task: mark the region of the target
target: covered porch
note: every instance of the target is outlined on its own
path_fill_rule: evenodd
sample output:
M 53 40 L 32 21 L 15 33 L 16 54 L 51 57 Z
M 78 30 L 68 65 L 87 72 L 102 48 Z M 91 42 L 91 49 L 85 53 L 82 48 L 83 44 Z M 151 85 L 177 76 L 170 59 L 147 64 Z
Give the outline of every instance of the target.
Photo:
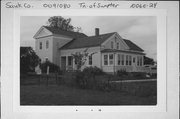
M 139 52 L 135 52 L 127 51 L 115 50 L 113 49 L 107 50 L 108 49 L 101 51 L 102 63 L 102 70 L 105 72 L 109 72 L 114 73 L 118 71 L 118 70 L 122 70 L 128 72 L 143 72 L 145 71 L 144 67 L 145 68 L 143 63 L 144 61 L 144 55 L 146 54 Z
M 74 60 L 72 56 L 61 56 L 61 69 L 63 70 L 67 70 L 71 71 L 75 69 L 75 65 Z

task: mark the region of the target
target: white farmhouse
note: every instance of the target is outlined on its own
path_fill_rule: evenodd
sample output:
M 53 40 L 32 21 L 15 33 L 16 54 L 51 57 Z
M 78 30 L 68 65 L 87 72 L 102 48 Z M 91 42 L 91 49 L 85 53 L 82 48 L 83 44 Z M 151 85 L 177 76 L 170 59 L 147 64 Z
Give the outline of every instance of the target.
M 42 26 L 34 36 L 36 40 L 36 49 L 35 49 L 37 54 L 41 59 L 42 62 L 48 60 L 53 63 L 59 65 L 62 70 L 76 70 L 76 66 L 73 59 L 71 54 L 73 54 L 77 52 L 82 52 L 86 49 L 88 48 L 87 52 L 92 53 L 97 52 L 93 55 L 88 57 L 88 58 L 83 68 L 85 67 L 92 66 L 96 66 L 100 68 L 105 72 L 115 72 L 118 70 L 125 70 L 128 72 L 143 72 L 144 70 L 143 63 L 144 51 L 139 47 L 135 44 L 129 40 L 123 39 L 119 34 L 115 32 L 104 34 L 99 34 L 99 30 L 97 27 L 95 30 L 95 35 L 93 36 L 88 36 L 82 33 L 67 31 L 61 30 L 57 28 L 54 28 L 46 26 Z

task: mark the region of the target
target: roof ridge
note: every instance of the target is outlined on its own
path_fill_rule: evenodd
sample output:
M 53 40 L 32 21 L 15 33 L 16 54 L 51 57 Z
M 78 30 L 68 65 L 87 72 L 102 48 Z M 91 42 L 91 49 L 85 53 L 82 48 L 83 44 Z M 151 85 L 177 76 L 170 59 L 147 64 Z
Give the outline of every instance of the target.
M 81 32 L 70 31 L 62 29 L 57 27 L 56 29 L 56 27 L 52 27 L 43 25 L 43 27 L 55 29 L 67 32 L 71 32 L 81 34 L 85 34 Z
M 87 37 L 87 35 L 83 33 L 79 32 L 72 31 L 64 30 L 63 29 L 54 27 L 46 26 L 42 25 L 44 26 L 41 26 L 48 30 L 54 34 L 58 34 L 73 37 L 71 38 L 76 38 Z
M 96 37 L 100 37 L 100 36 L 112 34 L 112 35 L 117 32 L 113 32 L 109 33 L 101 34 L 97 36 L 96 35 L 90 36 L 86 36 L 89 38 Z M 80 39 L 84 39 L 82 38 L 77 38 Z
M 71 41 L 66 44 L 59 49 L 69 49 L 78 48 L 89 47 L 100 46 L 100 44 L 101 44 L 115 33 L 116 32 L 111 32 L 113 33 L 100 34 L 102 35 L 94 36 L 89 36 L 82 38 L 78 38 Z

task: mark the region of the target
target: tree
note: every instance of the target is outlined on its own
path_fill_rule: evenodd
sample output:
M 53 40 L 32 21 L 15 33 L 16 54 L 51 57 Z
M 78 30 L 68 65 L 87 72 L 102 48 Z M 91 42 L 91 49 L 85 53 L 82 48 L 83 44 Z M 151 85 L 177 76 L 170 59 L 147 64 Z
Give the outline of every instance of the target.
M 86 49 L 82 52 L 76 52 L 75 54 L 71 54 L 74 60 L 77 67 L 77 70 L 80 70 L 81 68 L 85 63 L 87 59 L 87 57 L 92 56 L 94 54 L 95 54 L 95 52 L 93 53 L 88 53 L 87 50 L 89 49 Z
M 40 67 L 42 71 L 42 73 L 47 73 L 47 68 L 49 65 L 49 73 L 60 73 L 60 67 L 58 65 L 54 64 L 49 61 L 47 61 L 43 62 L 40 66 Z
M 36 66 L 40 63 L 40 58 L 39 58 L 31 47 L 20 47 L 20 73 L 25 73 L 34 71 Z
M 144 56 L 144 65 L 154 65 L 155 63 L 155 61 L 151 58 Z
M 80 32 L 81 31 L 81 27 L 75 27 L 70 24 L 71 22 L 71 18 L 68 18 L 66 19 L 60 16 L 52 16 L 54 17 L 50 17 L 48 20 L 48 26 L 56 28 L 59 28 L 63 30 L 69 31 L 73 31 Z

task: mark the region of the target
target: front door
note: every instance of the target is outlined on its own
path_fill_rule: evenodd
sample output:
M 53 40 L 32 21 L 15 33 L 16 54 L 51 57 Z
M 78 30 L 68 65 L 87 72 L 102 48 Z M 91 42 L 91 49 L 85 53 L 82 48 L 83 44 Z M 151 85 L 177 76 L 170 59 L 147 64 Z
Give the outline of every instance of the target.
M 66 56 L 62 56 L 64 57 L 61 57 L 61 68 L 62 70 L 66 70 Z
M 67 70 L 73 70 L 73 57 L 71 56 L 66 57 L 68 58 L 67 62 L 68 60 L 67 65 Z

